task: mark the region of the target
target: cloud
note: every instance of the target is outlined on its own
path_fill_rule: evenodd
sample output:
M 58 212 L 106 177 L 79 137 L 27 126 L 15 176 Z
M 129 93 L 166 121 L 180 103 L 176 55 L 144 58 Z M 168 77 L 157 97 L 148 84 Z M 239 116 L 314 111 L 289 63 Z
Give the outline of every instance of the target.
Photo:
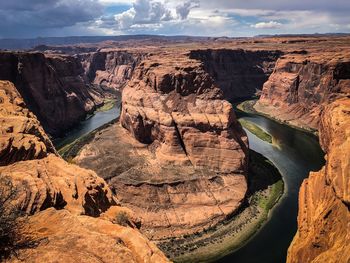
M 267 1 L 255 0 L 236 0 L 232 1 L 224 0 L 90 0 L 0 0 L 0 37 L 26 37 L 94 34 L 98 35 L 113 34 L 178 34 L 215 36 L 224 34 L 228 36 L 249 36 L 261 34 L 261 30 L 268 30 L 270 34 L 287 33 L 303 33 L 350 32 L 350 0 L 293 0 L 271 0 Z
M 199 0 L 195 1 L 187 1 L 180 5 L 176 6 L 176 12 L 179 18 L 180 17 L 182 20 L 187 19 L 187 18 L 189 14 L 191 9 L 195 8 L 200 7 L 199 2 Z
M 268 22 L 260 22 L 250 26 L 257 29 L 274 29 L 279 28 L 283 25 L 282 24 L 275 21 L 270 21 Z
M 167 6 L 167 2 L 163 2 L 151 0 L 136 0 L 133 4 L 131 8 L 119 14 L 114 15 L 114 18 L 110 17 L 102 17 L 97 23 L 99 27 L 104 28 L 108 28 L 115 27 L 116 30 L 122 30 L 132 32 L 136 30 L 147 29 L 158 29 L 163 28 L 163 24 L 166 24 L 168 22 L 178 22 L 187 19 L 191 9 L 199 6 L 199 0 L 191 1 L 187 1 L 181 4 L 178 4 L 175 8 L 171 8 Z
M 0 9 L 0 15 L 2 19 L 0 26 L 0 36 L 10 36 L 19 34 L 23 36 L 29 36 L 34 33 L 38 33 L 50 28 L 60 28 L 72 26 L 83 22 L 92 21 L 103 14 L 103 8 L 97 0 L 35 0 L 31 1 L 19 0 L 15 0 L 7 1 L 1 0 Z

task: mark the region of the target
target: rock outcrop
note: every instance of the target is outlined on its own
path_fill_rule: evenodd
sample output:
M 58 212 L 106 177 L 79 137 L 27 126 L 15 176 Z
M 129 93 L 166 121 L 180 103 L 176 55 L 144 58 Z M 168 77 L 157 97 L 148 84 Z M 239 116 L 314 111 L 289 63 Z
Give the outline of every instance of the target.
M 85 54 L 80 56 L 82 61 L 83 66 L 86 74 L 90 82 L 97 85 L 113 89 L 121 90 L 124 86 L 128 80 L 130 80 L 135 69 L 145 55 L 141 52 L 130 52 L 122 50 L 113 51 L 102 51 L 104 50 L 93 53 Z
M 41 53 L 15 52 L 0 52 L 0 80 L 8 80 L 15 84 L 17 89 L 23 98 L 29 109 L 37 116 L 45 130 L 47 132 L 54 136 L 59 135 L 75 124 L 84 119 L 87 113 L 93 111 L 97 105 L 102 103 L 101 98 L 90 89 L 84 76 L 84 71 L 80 62 L 78 59 L 70 56 L 46 55 Z
M 7 165 L 19 161 L 37 159 L 46 157 L 48 153 L 55 153 L 54 147 L 42 128 L 36 117 L 26 108 L 23 100 L 16 89 L 13 84 L 7 81 L 0 81 L 0 144 L 0 165 Z
M 307 52 L 296 54 L 289 54 L 282 57 L 277 61 L 276 66 L 272 74 L 264 85 L 261 96 L 255 107 L 255 109 L 279 120 L 287 122 L 298 127 L 314 131 L 318 129 L 319 120 L 324 107 L 336 99 L 343 97 L 350 93 L 350 57 L 341 53 L 332 52 L 328 53 L 324 51 L 321 53 L 313 52 L 309 53 Z
M 52 207 L 30 217 L 22 230 L 22 235 L 29 236 L 35 240 L 41 241 L 39 247 L 25 249 L 21 250 L 17 256 L 8 261 L 11 262 L 46 262 L 50 263 L 59 262 L 80 262 L 95 263 L 99 262 L 114 263 L 142 263 L 146 262 L 155 263 L 162 263 L 169 262 L 160 250 L 137 230 L 130 227 L 113 223 L 107 220 L 82 215 L 78 216 L 74 215 L 67 210 L 56 210 Z
M 134 228 L 137 223 L 129 210 L 116 206 L 116 200 L 105 181 L 92 171 L 83 169 L 73 164 L 69 164 L 57 156 L 51 142 L 41 127 L 35 116 L 29 111 L 13 84 L 6 81 L 0 81 L 0 119 L 1 123 L 0 164 L 0 182 L 9 181 L 16 190 L 12 199 L 5 201 L 3 205 L 16 208 L 26 213 L 27 217 L 19 218 L 18 222 L 21 226 L 18 230 L 22 238 L 35 242 L 37 246 L 24 247 L 18 251 L 16 257 L 10 258 L 8 262 L 17 262 L 21 261 L 32 262 L 44 261 L 53 262 L 73 262 L 77 261 L 92 262 L 151 262 L 169 262 L 163 254 Z M 125 218 L 118 223 L 118 215 L 122 212 Z M 125 227 L 117 224 L 125 224 Z
M 155 240 L 199 232 L 218 223 L 236 211 L 243 202 L 247 188 L 246 176 L 247 164 L 247 137 L 237 121 L 231 104 L 224 100 L 222 91 L 215 85 L 213 80 L 198 60 L 190 59 L 187 54 L 161 53 L 150 56 L 138 65 L 132 79 L 123 90 L 120 124 L 128 130 L 121 129 L 118 124 L 96 135 L 93 142 L 82 149 L 79 156 L 74 159 L 80 166 L 93 169 L 106 179 L 122 204 L 132 209 L 142 220 L 142 231 Z M 118 141 L 118 148 L 113 142 Z
M 311 172 L 309 178 L 304 181 L 300 189 L 299 198 L 298 231 L 289 249 L 287 263 L 308 262 L 350 262 L 350 235 L 349 231 L 350 227 L 350 197 L 349 193 L 350 185 L 350 97 L 340 99 L 325 107 L 320 123 L 320 139 L 321 145 L 326 153 L 326 164 L 319 172 Z
M 241 98 L 245 98 L 253 96 L 262 89 L 263 85 L 267 80 L 274 69 L 276 60 L 283 54 L 279 51 L 252 51 L 240 49 L 209 49 L 207 50 L 199 50 L 191 51 L 190 57 L 202 61 L 205 69 L 215 81 L 215 84 L 223 91 L 225 99 L 229 100 L 229 101 Z

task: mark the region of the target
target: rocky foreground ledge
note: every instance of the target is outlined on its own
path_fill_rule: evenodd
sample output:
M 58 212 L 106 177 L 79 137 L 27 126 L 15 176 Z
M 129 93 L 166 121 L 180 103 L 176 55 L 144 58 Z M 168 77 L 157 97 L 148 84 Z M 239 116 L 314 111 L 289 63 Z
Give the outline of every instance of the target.
M 0 145 L 0 191 L 1 195 L 0 203 L 2 227 L 9 226 L 5 231 L 6 236 L 1 240 L 8 243 L 2 245 L 1 259 L 10 262 L 66 262 L 164 262 L 169 262 L 161 251 L 134 227 L 139 223 L 130 210 L 116 205 L 116 200 L 105 181 L 94 172 L 66 162 L 57 155 L 50 141 L 36 118 L 28 109 L 13 84 L 9 82 L 0 81 L 0 132 L 1 136 Z

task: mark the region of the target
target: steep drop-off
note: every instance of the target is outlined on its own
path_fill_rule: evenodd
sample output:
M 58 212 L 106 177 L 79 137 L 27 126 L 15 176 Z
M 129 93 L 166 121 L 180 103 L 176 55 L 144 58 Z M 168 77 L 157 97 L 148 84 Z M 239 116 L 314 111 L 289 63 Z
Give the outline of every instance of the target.
M 93 53 L 85 54 L 80 56 L 82 61 L 83 66 L 86 74 L 90 82 L 96 85 L 114 89 L 122 89 L 128 80 L 130 80 L 135 69 L 145 55 L 141 52 L 130 52 L 121 50 L 115 51 L 102 51 L 104 50 Z
M 328 53 L 306 52 L 307 51 L 297 54 L 289 54 L 284 56 L 277 61 L 276 66 L 272 74 L 264 85 L 261 96 L 258 102 L 255 106 L 255 109 L 279 120 L 284 121 L 301 128 L 317 131 L 321 113 L 325 106 L 339 98 L 343 97 L 350 93 L 350 57 L 346 54 L 332 52 Z
M 326 164 L 320 171 L 311 173 L 308 179 L 304 180 L 300 190 L 299 198 L 298 231 L 289 249 L 287 263 L 308 262 L 335 262 L 350 262 L 350 209 L 350 197 L 349 193 L 350 185 L 350 97 L 340 99 L 325 107 L 320 123 L 320 139 L 321 145 L 326 154 Z
M 252 51 L 240 49 L 233 50 L 227 49 L 210 49 L 206 50 L 197 50 L 189 52 L 191 58 L 200 60 L 203 64 L 206 71 L 215 81 L 215 83 L 223 92 L 225 99 L 230 101 L 236 99 L 250 97 L 255 95 L 260 91 L 275 67 L 275 62 L 283 53 L 279 51 Z
M 81 120 L 85 118 L 86 114 L 94 110 L 96 106 L 102 103 L 100 95 L 95 93 L 93 89 L 90 89 L 88 83 L 84 77 L 84 71 L 80 62 L 77 58 L 69 56 L 45 55 L 41 53 L 22 53 L 0 52 L 0 80 L 8 80 L 13 82 L 30 110 L 38 117 L 46 132 L 54 136 L 60 135 L 69 128 Z
M 7 200 L 2 197 L 2 205 L 7 209 L 17 209 L 23 211 L 27 216 L 19 218 L 17 223 L 21 225 L 16 234 L 36 245 L 25 246 L 16 251 L 16 256 L 4 260 L 10 262 L 22 262 L 22 258 L 27 262 L 74 262 L 78 261 L 91 262 L 169 262 L 163 254 L 134 228 L 136 222 L 132 213 L 129 209 L 116 206 L 116 200 L 105 181 L 92 171 L 83 169 L 75 165 L 69 164 L 56 155 L 51 143 L 35 116 L 26 109 L 25 103 L 12 83 L 5 81 L 0 81 L 0 119 L 1 123 L 0 166 L 1 194 L 13 189 L 5 189 L 11 184 L 16 190 L 11 198 Z M 125 227 L 115 222 L 121 212 L 126 214 Z

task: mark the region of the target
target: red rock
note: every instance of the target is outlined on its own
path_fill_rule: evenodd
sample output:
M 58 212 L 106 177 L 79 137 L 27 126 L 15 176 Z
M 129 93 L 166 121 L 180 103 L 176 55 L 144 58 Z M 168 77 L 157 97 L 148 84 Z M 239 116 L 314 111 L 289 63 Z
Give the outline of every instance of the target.
M 13 82 L 30 110 L 37 116 L 45 130 L 52 135 L 59 135 L 76 124 L 85 117 L 87 113 L 93 111 L 97 104 L 102 104 L 102 99 L 92 95 L 93 91 L 87 88 L 87 84 L 84 79 L 84 72 L 79 60 L 70 56 L 46 55 L 41 53 L 7 52 L 0 52 L 0 80 L 8 80 Z
M 114 89 L 122 89 L 128 80 L 130 80 L 135 69 L 145 55 L 141 52 L 136 52 L 134 53 L 126 51 L 121 50 L 119 51 L 100 51 L 90 54 L 86 55 L 82 55 L 82 64 L 85 70 L 86 74 L 89 79 L 91 83 Z
M 304 181 L 300 190 L 299 198 L 298 231 L 288 251 L 287 263 L 306 262 L 350 262 L 350 237 L 349 233 L 350 215 L 349 209 L 350 199 L 349 191 L 350 185 L 350 98 L 340 99 L 325 107 L 320 124 L 320 139 L 322 147 L 326 153 L 326 164 L 319 172 L 311 172 L 309 178 Z
M 329 103 L 350 93 L 350 82 L 349 78 L 350 66 L 348 59 L 340 56 L 336 57 L 334 53 L 329 55 L 332 59 L 327 61 L 327 54 L 311 53 L 310 55 L 296 54 L 287 55 L 281 58 L 277 61 L 275 70 L 263 87 L 262 94 L 258 102 L 255 106 L 256 110 L 267 114 L 279 120 L 288 122 L 293 125 L 307 129 L 317 130 L 322 110 Z

